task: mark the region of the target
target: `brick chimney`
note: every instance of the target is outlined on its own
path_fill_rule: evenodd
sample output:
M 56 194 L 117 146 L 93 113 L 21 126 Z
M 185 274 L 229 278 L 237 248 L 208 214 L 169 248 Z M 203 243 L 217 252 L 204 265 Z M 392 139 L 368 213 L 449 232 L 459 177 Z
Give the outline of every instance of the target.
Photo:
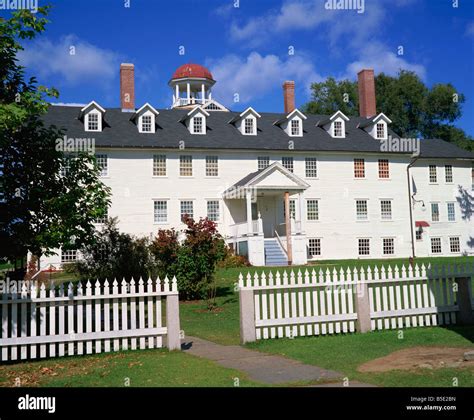
M 134 79 L 134 65 L 127 63 L 122 63 L 120 67 L 120 87 L 121 107 L 123 111 L 135 110 L 135 102 Z
M 285 81 L 283 84 L 284 106 L 284 110 L 285 114 L 291 113 L 295 108 L 295 95 L 294 91 L 295 87 L 295 82 L 293 81 Z
M 362 69 L 358 74 L 359 107 L 360 117 L 373 117 L 376 113 L 375 81 L 374 76 L 374 69 Z

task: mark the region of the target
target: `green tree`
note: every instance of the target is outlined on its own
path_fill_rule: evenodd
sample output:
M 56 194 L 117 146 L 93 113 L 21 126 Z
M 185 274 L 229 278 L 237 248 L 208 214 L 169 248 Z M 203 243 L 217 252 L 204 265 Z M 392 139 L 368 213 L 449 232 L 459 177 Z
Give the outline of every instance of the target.
M 393 122 L 390 127 L 399 135 L 405 137 L 439 138 L 456 144 L 471 151 L 473 147 L 473 138 L 469 136 L 462 130 L 452 125 L 462 116 L 462 105 L 465 101 L 465 96 L 457 91 L 451 84 L 436 84 L 429 89 L 415 73 L 410 71 L 401 70 L 395 78 L 382 73 L 375 77 L 377 112 L 384 112 Z M 304 106 L 304 110 L 309 113 L 320 114 L 331 114 L 338 110 L 349 116 L 357 116 L 359 103 L 357 82 L 348 80 L 337 81 L 333 78 L 329 78 L 325 81 L 311 84 L 312 96 L 311 101 Z
M 76 249 L 89 242 L 94 236 L 94 220 L 104 214 L 109 202 L 110 191 L 99 181 L 99 170 L 92 154 L 79 153 L 70 162 L 68 170 L 61 174 L 67 157 L 57 146 L 57 140 L 65 134 L 53 126 L 45 126 L 41 118 L 48 108 L 47 97 L 58 97 L 58 91 L 38 85 L 35 77 L 25 80 L 25 68 L 18 64 L 17 54 L 23 49 L 22 42 L 33 38 L 44 31 L 47 21 L 48 7 L 41 7 L 36 14 L 23 10 L 13 13 L 10 19 L 0 18 L 0 257 L 14 258 L 25 255 L 29 251 L 38 256 L 50 253 L 51 249 L 60 247 Z

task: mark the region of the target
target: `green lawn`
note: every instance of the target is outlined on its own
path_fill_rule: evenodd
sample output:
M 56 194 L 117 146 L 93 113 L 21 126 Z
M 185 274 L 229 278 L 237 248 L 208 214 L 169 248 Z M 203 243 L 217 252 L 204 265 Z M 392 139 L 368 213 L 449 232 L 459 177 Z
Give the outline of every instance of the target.
M 264 352 L 278 354 L 309 364 L 342 372 L 351 381 L 359 381 L 380 386 L 425 387 L 451 387 L 453 383 L 453 378 L 457 378 L 459 387 L 474 387 L 474 368 L 462 368 L 420 369 L 413 371 L 392 371 L 381 373 L 360 373 L 356 370 L 359 365 L 370 360 L 385 356 L 395 351 L 410 347 L 423 346 L 469 347 L 474 350 L 474 327 L 454 327 L 450 329 L 438 327 L 404 329 L 404 339 L 398 339 L 398 330 L 373 332 L 364 334 L 353 334 L 287 339 L 262 340 L 256 343 L 249 344 L 248 347 Z
M 235 378 L 239 378 L 239 386 L 257 386 L 258 384 L 247 379 L 241 372 L 221 367 L 213 362 L 181 352 L 169 352 L 164 349 L 142 350 L 77 357 L 69 357 L 33 362 L 24 362 L 12 365 L 0 365 L 0 386 L 15 386 L 18 377 L 21 386 L 62 387 L 118 387 L 127 386 L 138 387 L 234 387 Z

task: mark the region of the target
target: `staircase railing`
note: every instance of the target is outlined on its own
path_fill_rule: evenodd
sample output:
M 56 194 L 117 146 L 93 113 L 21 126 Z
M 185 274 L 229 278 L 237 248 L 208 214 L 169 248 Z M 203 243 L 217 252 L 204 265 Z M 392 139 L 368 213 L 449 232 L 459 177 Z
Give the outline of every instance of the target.
M 278 242 L 283 250 L 286 256 L 287 257 L 288 257 L 287 250 L 284 245 L 282 240 L 281 239 L 281 238 L 278 233 L 276 229 L 275 231 L 274 231 Z

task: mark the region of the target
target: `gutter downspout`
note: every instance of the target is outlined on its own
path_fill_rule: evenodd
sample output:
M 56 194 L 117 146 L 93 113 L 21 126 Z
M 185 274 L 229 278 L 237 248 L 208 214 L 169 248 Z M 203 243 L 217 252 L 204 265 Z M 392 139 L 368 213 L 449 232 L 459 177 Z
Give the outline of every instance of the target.
M 419 158 L 420 157 L 416 157 L 408 164 L 407 169 L 407 179 L 409 198 L 409 203 L 410 225 L 411 242 L 412 252 L 412 257 L 414 260 L 415 256 L 415 243 L 414 238 L 413 219 L 412 198 L 411 190 L 410 173 L 410 169 L 416 162 Z

